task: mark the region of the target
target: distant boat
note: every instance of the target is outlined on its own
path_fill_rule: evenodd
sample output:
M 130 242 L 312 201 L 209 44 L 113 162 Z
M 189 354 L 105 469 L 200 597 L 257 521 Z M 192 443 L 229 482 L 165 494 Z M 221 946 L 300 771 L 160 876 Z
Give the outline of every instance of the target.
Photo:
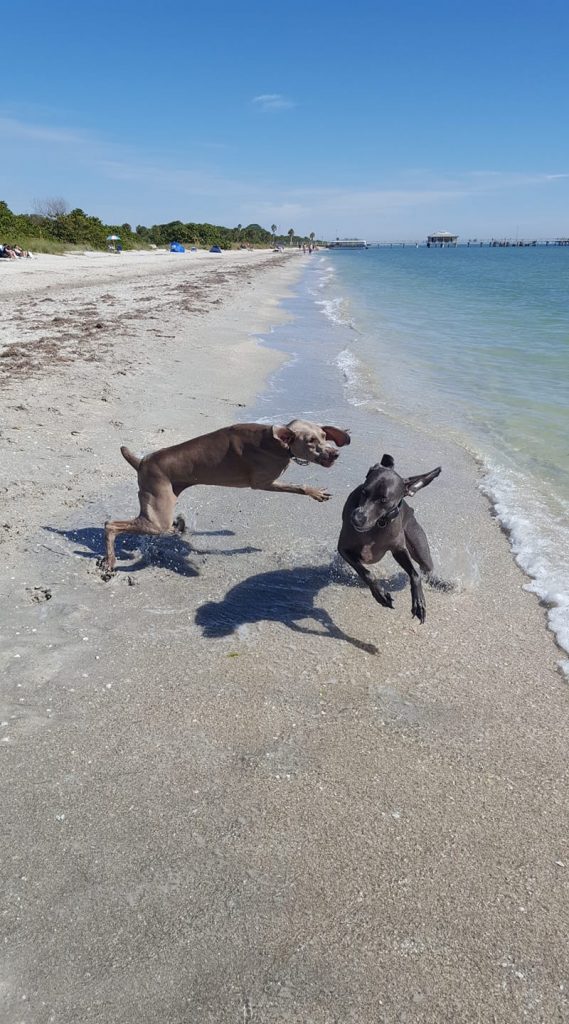
M 368 245 L 367 241 L 362 239 L 337 239 L 328 243 L 328 249 L 351 249 L 362 248 L 367 249 Z

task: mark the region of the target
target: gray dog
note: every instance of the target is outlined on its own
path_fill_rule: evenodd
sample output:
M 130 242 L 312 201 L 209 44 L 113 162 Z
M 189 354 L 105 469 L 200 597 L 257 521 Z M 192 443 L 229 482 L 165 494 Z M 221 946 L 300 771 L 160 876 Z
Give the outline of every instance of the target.
M 380 463 L 370 468 L 363 484 L 354 490 L 346 501 L 343 512 L 343 524 L 338 545 L 339 554 L 357 573 L 369 588 L 374 598 L 385 607 L 393 607 L 392 596 L 372 576 L 367 566 L 380 561 L 389 550 L 410 578 L 412 597 L 412 615 L 424 624 L 426 616 L 426 606 L 420 576 L 412 562 L 417 564 L 425 575 L 432 576 L 433 564 L 426 535 L 416 520 L 413 510 L 404 499 L 426 486 L 440 474 L 441 466 L 428 473 L 403 479 L 394 469 L 394 459 L 385 453 Z M 440 585 L 440 581 L 431 577 L 433 582 Z
M 106 554 L 98 564 L 107 576 L 115 569 L 115 536 L 126 533 L 153 535 L 183 533 L 185 528 L 183 517 L 173 518 L 177 497 L 188 487 L 203 484 L 306 495 L 321 503 L 331 497 L 327 490 L 302 484 L 286 484 L 278 480 L 293 459 L 327 468 L 333 466 L 339 454 L 338 448 L 351 444 L 349 432 L 336 427 L 295 419 L 286 425 L 236 424 L 151 453 L 142 459 L 123 446 L 120 453 L 138 473 L 140 513 L 134 519 L 106 521 L 105 526 Z

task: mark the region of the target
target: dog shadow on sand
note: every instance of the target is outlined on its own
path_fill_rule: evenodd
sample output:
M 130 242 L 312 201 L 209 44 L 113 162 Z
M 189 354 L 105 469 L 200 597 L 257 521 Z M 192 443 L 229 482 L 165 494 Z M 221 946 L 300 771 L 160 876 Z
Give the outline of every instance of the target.
M 214 555 L 229 556 L 261 552 L 262 549 L 250 546 L 231 548 L 199 548 L 184 537 L 177 534 L 150 538 L 137 535 L 124 535 L 116 539 L 116 549 L 117 559 L 116 572 L 130 574 L 145 569 L 150 565 L 160 568 L 165 568 L 185 577 L 194 577 L 200 575 L 200 569 L 190 561 L 193 556 L 210 556 Z M 82 528 L 71 530 L 65 530 L 45 525 L 44 530 L 64 538 L 77 546 L 73 553 L 78 556 L 93 560 L 97 560 L 103 557 L 105 550 L 105 539 L 104 530 L 100 528 Z M 213 531 L 192 531 L 191 538 L 200 537 L 234 537 L 234 532 L 230 530 L 215 530 Z
M 332 584 L 365 590 L 364 584 L 341 564 L 333 562 L 323 565 L 305 565 L 255 574 L 232 587 L 220 601 L 203 603 L 196 611 L 195 620 L 205 638 L 213 639 L 231 636 L 240 626 L 268 621 L 279 622 L 296 633 L 345 641 L 360 650 L 372 654 L 380 653 L 377 647 L 349 635 L 338 627 L 326 609 L 316 606 L 316 599 L 321 590 Z M 180 535 L 149 538 L 125 534 L 116 541 L 117 564 L 115 572 L 130 575 L 151 565 L 169 570 L 186 577 L 197 577 L 201 570 L 191 562 L 192 556 L 228 556 L 262 552 L 260 548 L 250 546 L 230 548 L 199 548 Z M 100 528 L 83 528 L 66 530 L 44 525 L 45 532 L 61 537 L 75 546 L 73 555 L 97 561 L 105 554 L 105 531 Z M 396 573 L 385 581 L 389 591 L 402 591 L 407 584 L 406 573 Z M 192 531 L 190 537 L 230 537 L 236 535 L 231 530 Z M 379 611 L 369 594 L 370 614 Z M 306 620 L 314 622 L 316 628 L 307 625 Z
M 308 565 L 262 573 L 254 575 L 232 587 L 219 602 L 211 601 L 199 606 L 194 621 L 201 627 L 203 636 L 210 639 L 226 637 L 236 632 L 240 626 L 268 621 L 283 623 L 294 632 L 345 641 L 366 653 L 377 654 L 379 649 L 373 644 L 364 642 L 347 634 L 339 628 L 325 609 L 317 606 L 315 602 L 320 591 L 332 583 L 344 586 L 363 588 L 363 584 L 332 564 L 318 566 Z M 391 590 L 403 589 L 406 581 L 404 574 L 397 574 L 387 582 Z M 299 624 L 305 620 L 312 620 L 319 628 Z M 376 609 L 372 598 L 371 613 Z

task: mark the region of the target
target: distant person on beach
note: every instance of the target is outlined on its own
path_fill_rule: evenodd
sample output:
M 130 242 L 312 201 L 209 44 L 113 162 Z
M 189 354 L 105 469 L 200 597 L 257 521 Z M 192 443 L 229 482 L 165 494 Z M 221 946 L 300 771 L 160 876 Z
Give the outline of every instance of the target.
M 21 249 L 21 246 L 5 244 L 1 248 L 0 257 L 3 258 L 15 259 L 24 257 L 28 258 L 30 257 L 30 253 Z

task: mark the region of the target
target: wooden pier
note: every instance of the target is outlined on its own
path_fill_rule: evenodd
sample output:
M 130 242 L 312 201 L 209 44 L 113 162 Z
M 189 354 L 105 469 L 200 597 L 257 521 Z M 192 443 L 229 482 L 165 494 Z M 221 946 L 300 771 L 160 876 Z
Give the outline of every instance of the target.
M 469 239 L 461 241 L 445 242 L 429 242 L 425 239 L 415 240 L 411 239 L 387 241 L 383 240 L 367 241 L 367 248 L 425 248 L 429 247 L 470 248 L 490 247 L 497 248 L 503 248 L 552 247 L 569 247 L 569 238 L 541 239 L 517 239 L 507 238 L 501 239 L 492 238 L 488 239 Z

